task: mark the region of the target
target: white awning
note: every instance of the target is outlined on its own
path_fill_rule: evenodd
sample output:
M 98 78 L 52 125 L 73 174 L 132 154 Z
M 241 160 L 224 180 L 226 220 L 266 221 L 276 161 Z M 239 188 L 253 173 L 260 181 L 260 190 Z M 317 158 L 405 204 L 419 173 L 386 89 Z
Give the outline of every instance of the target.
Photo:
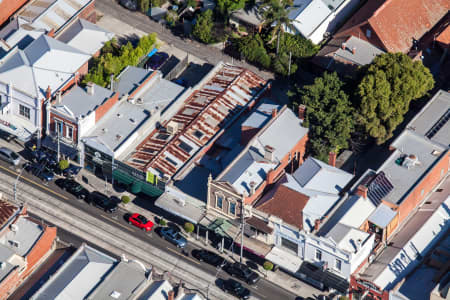
M 294 254 L 284 250 L 278 247 L 273 247 L 271 251 L 266 255 L 265 259 L 272 262 L 273 263 L 284 269 L 293 273 L 297 272 L 301 265 L 303 261 L 302 259 Z
M 34 124 L 16 116 L 12 116 L 11 114 L 0 114 L 0 130 L 7 132 L 15 136 L 20 140 L 25 142 L 31 139 L 33 135 L 37 130 L 37 127 L 34 126 Z

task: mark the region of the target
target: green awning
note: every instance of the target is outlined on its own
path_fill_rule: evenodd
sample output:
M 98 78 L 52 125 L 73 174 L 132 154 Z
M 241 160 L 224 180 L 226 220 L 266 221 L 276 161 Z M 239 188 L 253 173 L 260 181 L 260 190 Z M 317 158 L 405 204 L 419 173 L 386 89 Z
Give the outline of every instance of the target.
M 142 183 L 137 181 L 136 181 L 132 184 L 131 188 L 131 192 L 134 194 L 137 194 L 141 192 L 142 188 Z
M 117 169 L 116 168 L 113 172 L 113 178 L 118 181 L 124 184 L 130 184 L 134 182 L 135 180 L 132 176 L 124 172 Z
M 214 232 L 214 233 L 223 237 L 229 237 L 229 236 L 226 231 L 233 225 L 228 221 L 224 219 L 220 218 L 218 218 L 212 223 L 208 226 L 208 229 Z

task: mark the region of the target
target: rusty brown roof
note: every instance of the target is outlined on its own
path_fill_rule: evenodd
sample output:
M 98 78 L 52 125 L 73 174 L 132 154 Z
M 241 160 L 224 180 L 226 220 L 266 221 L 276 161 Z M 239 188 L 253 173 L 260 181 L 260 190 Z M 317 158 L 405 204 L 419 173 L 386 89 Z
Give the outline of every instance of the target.
M 260 219 L 256 217 L 253 216 L 245 220 L 245 222 L 258 230 L 259 230 L 265 233 L 270 234 L 273 232 L 273 228 L 269 227 L 267 223 Z
M 3 200 L 0 200 L 0 228 L 4 226 L 8 221 L 15 213 L 19 208 L 8 202 Z
M 132 156 L 128 159 L 127 163 L 132 166 L 143 171 L 148 170 L 155 174 L 172 176 L 196 153 L 211 140 L 218 131 L 235 115 L 242 109 L 265 84 L 265 80 L 248 70 L 235 66 L 224 64 L 200 90 L 196 90 L 186 101 L 185 105 L 169 120 L 153 131 L 135 150 Z M 177 130 L 176 134 L 169 134 L 168 127 L 174 125 Z
M 309 197 L 287 187 L 282 184 L 283 180 L 281 180 L 275 185 L 273 195 L 268 198 L 263 197 L 255 206 L 255 208 L 265 213 L 279 217 L 285 222 L 302 230 L 303 224 L 303 219 L 302 212 L 308 201 Z

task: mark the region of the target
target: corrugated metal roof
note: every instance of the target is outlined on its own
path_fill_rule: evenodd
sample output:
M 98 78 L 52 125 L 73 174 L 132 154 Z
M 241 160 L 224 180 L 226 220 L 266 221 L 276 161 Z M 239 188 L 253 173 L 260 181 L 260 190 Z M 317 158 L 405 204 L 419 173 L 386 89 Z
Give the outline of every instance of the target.
M 382 203 L 381 203 L 371 215 L 369 216 L 368 221 L 376 225 L 381 228 L 385 228 L 392 220 L 392 219 L 396 216 L 397 212 L 392 210 L 391 208 L 386 205 Z

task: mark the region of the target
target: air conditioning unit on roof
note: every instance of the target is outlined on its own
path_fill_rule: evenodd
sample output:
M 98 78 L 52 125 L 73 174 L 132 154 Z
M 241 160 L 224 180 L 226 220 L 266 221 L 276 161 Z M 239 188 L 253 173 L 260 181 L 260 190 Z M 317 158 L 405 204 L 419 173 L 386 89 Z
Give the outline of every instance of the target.
M 174 121 L 170 121 L 167 125 L 167 128 L 166 129 L 169 134 L 174 135 L 178 132 L 179 126 L 178 128 L 178 123 Z

